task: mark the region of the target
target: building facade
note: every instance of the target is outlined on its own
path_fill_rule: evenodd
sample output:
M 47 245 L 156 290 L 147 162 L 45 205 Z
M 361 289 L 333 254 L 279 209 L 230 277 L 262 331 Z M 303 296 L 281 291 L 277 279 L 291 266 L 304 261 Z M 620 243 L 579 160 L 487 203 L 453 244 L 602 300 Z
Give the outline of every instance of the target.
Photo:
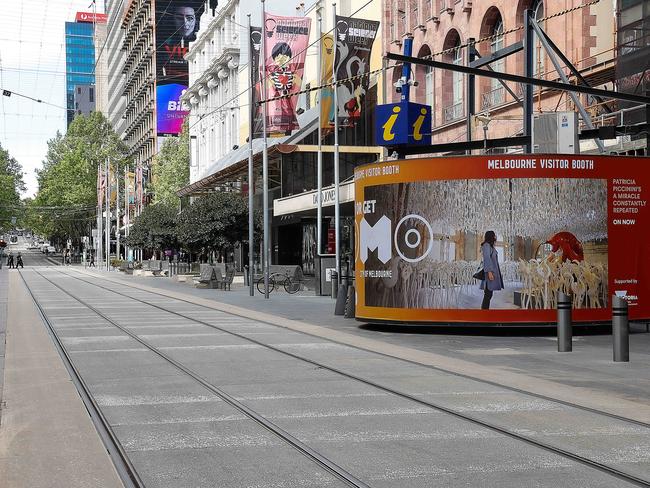
M 76 21 L 65 23 L 66 70 L 66 93 L 67 125 L 68 127 L 77 113 L 81 113 L 75 106 L 75 89 L 82 86 L 88 87 L 95 84 L 95 57 L 94 34 L 94 23 Z M 91 109 L 94 110 L 94 103 Z
M 539 25 L 592 86 L 611 90 L 615 89 L 616 41 L 616 2 L 601 2 L 585 7 L 580 0 L 561 2 L 545 0 L 383 0 L 384 53 L 400 53 L 406 36 L 413 36 L 413 56 L 467 66 L 470 54 L 468 46 L 473 41 L 481 58 L 522 40 L 524 11 L 531 10 Z M 451 71 L 414 66 L 414 79 L 419 84 L 411 89 L 411 100 L 433 106 L 433 143 L 461 142 L 467 139 L 499 138 L 517 135 L 522 132 L 523 118 L 520 104 L 524 86 L 507 81 L 507 88 L 497 80 L 476 77 L 474 100 L 468 100 L 466 75 Z M 534 92 L 534 112 L 577 111 L 576 105 L 567 94 L 535 87 Z M 539 39 L 534 36 L 533 73 L 535 77 L 552 80 L 560 79 L 552 62 Z M 583 94 L 580 99 L 596 127 L 600 123 L 602 116 L 620 109 L 616 101 L 601 102 Z M 494 62 L 490 65 L 493 70 L 524 75 L 524 55 L 521 51 Z M 387 76 L 395 84 L 401 75 L 401 69 L 389 69 Z M 597 148 L 592 141 L 583 141 L 582 151 L 593 151 Z M 482 115 L 487 125 L 472 118 L 467 122 L 468 112 Z M 389 98 L 395 100 L 400 96 L 391 88 Z M 571 81 L 576 79 L 565 69 Z M 522 148 L 509 148 L 516 152 Z
M 239 74 L 242 38 L 239 25 L 239 0 L 230 0 L 203 14 L 196 41 L 192 42 L 186 56 L 189 70 L 189 85 L 185 98 L 189 103 L 191 109 L 189 119 L 190 137 L 194 144 L 194 151 L 190 174 L 190 183 L 206 176 L 211 163 L 220 159 L 230 152 L 238 148 L 240 142 L 240 112 L 238 95 L 241 89 Z
M 107 107 L 102 111 L 119 137 L 123 137 L 126 121 L 124 117 L 126 99 L 123 95 L 123 90 L 125 75 L 122 70 L 124 62 L 124 53 L 122 49 L 124 40 L 124 30 L 121 23 L 128 0 L 109 0 L 108 7 L 108 18 L 105 48 L 97 54 L 106 62 L 107 73 L 106 78 L 106 85 Z

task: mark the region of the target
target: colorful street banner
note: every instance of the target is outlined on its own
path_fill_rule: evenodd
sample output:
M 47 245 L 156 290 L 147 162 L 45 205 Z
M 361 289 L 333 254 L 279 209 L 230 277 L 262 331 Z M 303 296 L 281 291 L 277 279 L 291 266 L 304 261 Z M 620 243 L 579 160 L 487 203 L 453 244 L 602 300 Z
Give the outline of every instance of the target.
M 297 100 L 296 93 L 301 89 L 304 66 L 309 37 L 311 19 L 307 17 L 287 17 L 266 13 L 264 19 L 263 34 L 266 35 L 263 72 L 267 98 L 283 97 L 266 103 L 267 131 L 269 135 L 282 135 L 299 128 L 295 112 Z
M 99 167 L 97 174 L 97 198 L 98 208 L 102 208 L 104 200 L 105 190 L 105 184 L 104 171 L 102 167 Z
M 354 79 L 340 83 L 337 89 L 339 126 L 353 126 L 360 116 L 369 84 L 369 76 L 359 76 L 370 71 L 370 60 L 372 48 L 380 23 L 376 21 L 340 16 L 336 16 L 335 34 L 336 38 L 336 56 L 335 67 L 338 80 Z M 334 125 L 334 114 L 332 109 L 329 115 L 329 124 Z
M 135 173 L 131 172 L 127 172 L 126 175 L 125 188 L 127 201 L 129 205 L 134 205 L 136 200 L 135 193 Z
M 250 26 L 250 36 L 249 51 L 251 58 L 251 65 L 250 82 L 253 92 L 253 103 L 251 107 L 253 124 L 253 138 L 258 138 L 262 137 L 263 126 L 262 113 L 262 108 L 259 104 L 261 99 L 260 80 L 260 58 L 261 50 L 262 28 Z
M 321 53 L 321 73 L 320 86 L 326 85 L 332 82 L 334 53 L 334 37 L 330 34 L 326 34 L 322 36 L 320 45 Z M 319 104 L 321 112 L 321 126 L 328 129 L 333 123 L 334 118 L 333 95 L 333 89 L 330 85 L 320 90 L 319 99 Z
M 508 324 L 513 323 L 554 323 L 560 291 L 571 296 L 574 322 L 610 321 L 613 294 L 628 301 L 630 320 L 650 319 L 650 206 L 650 171 L 644 158 L 584 155 L 538 154 L 475 156 L 401 160 L 361 166 L 355 169 L 355 269 L 357 297 L 356 317 L 365 321 Z
M 135 198 L 136 214 L 138 214 L 142 207 L 143 201 L 143 170 L 142 166 L 139 162 L 136 167 L 135 178 Z

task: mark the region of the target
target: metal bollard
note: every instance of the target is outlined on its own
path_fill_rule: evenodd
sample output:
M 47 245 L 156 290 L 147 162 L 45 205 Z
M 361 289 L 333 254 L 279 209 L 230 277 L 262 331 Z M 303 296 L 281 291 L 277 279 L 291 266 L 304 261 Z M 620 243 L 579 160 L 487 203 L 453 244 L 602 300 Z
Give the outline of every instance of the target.
M 331 297 L 332 299 L 336 299 L 338 295 L 338 275 L 336 271 L 332 271 L 331 274 Z
M 572 306 L 571 297 L 560 291 L 557 298 L 557 330 L 558 352 L 572 352 Z
M 250 279 L 249 272 L 249 267 L 248 265 L 244 265 L 244 286 L 248 287 L 249 285 L 249 277 Z
M 628 313 L 628 304 L 626 300 L 615 295 L 612 298 L 612 323 L 613 345 L 613 358 L 614 362 L 629 362 L 629 336 Z
M 355 304 L 356 296 L 356 290 L 353 281 L 348 287 L 347 292 L 347 299 L 345 308 L 345 312 L 344 314 L 345 318 L 355 318 L 356 314 L 355 310 L 356 308 Z

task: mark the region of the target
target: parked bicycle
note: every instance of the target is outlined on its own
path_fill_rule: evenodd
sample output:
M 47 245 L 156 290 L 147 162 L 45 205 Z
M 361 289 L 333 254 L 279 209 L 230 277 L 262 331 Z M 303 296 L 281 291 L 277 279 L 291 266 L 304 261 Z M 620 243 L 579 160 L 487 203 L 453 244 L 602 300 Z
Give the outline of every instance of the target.
M 276 288 L 283 286 L 286 292 L 290 294 L 295 294 L 302 288 L 302 280 L 293 278 L 286 273 L 274 272 L 269 275 L 268 287 L 269 293 L 273 292 Z M 265 290 L 265 284 L 264 275 L 258 279 L 256 285 L 258 292 L 263 294 Z

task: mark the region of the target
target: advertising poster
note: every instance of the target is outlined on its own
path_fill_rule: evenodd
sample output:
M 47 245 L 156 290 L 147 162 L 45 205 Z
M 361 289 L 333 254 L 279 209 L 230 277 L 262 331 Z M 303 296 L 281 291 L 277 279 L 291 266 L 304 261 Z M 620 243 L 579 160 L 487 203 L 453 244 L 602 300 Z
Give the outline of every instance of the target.
M 135 173 L 131 172 L 127 172 L 126 177 L 125 183 L 126 191 L 126 198 L 129 205 L 135 205 Z
M 611 296 L 615 294 L 628 300 L 631 319 L 650 318 L 650 248 L 645 234 L 649 232 L 650 212 L 646 204 L 650 193 L 650 171 L 641 157 L 537 155 L 457 157 L 399 161 L 358 167 L 355 172 L 355 194 L 357 318 L 381 321 L 448 323 L 455 322 L 484 323 L 555 322 L 557 295 L 561 291 L 571 296 L 575 321 L 604 321 L 611 318 Z M 473 276 L 482 270 L 486 276 L 479 280 Z
M 323 34 L 320 47 L 321 51 L 321 77 L 320 84 L 325 85 L 332 82 L 334 53 L 334 37 L 330 34 Z M 334 112 L 333 103 L 333 87 L 327 87 L 320 90 L 319 98 L 319 105 L 321 112 L 321 123 L 323 128 L 329 128 L 333 123 Z
M 181 131 L 183 121 L 189 112 L 180 102 L 180 96 L 188 86 L 188 66 L 184 56 L 187 52 L 190 42 L 196 40 L 196 34 L 199 29 L 199 21 L 205 6 L 205 2 L 200 0 L 159 0 L 155 2 L 156 16 L 156 89 L 157 131 L 159 136 L 170 135 L 178 135 Z
M 352 126 L 361 115 L 362 108 L 369 85 L 369 76 L 361 76 L 370 71 L 370 58 L 373 44 L 380 22 L 348 17 L 336 16 L 336 25 L 334 33 L 336 38 L 336 56 L 335 67 L 338 81 L 354 77 L 356 78 L 340 83 L 337 89 L 339 126 Z M 334 111 L 332 106 L 327 116 L 330 126 L 334 125 Z M 330 73 L 329 81 L 333 80 Z
M 263 126 L 262 113 L 262 108 L 259 104 L 261 99 L 260 78 L 260 62 L 261 46 L 262 28 L 250 26 L 250 38 L 249 51 L 251 58 L 251 79 L 250 83 L 253 88 L 253 104 L 250 110 L 252 110 L 253 130 L 253 138 L 258 138 L 262 137 Z
M 311 19 L 306 17 L 287 17 L 266 13 L 263 29 L 266 36 L 263 64 L 264 81 L 266 82 L 266 93 L 268 98 L 283 97 L 266 103 L 267 131 L 270 135 L 275 134 L 282 135 L 299 128 L 295 112 L 297 99 L 294 95 L 301 89 L 305 58 L 308 44 Z

